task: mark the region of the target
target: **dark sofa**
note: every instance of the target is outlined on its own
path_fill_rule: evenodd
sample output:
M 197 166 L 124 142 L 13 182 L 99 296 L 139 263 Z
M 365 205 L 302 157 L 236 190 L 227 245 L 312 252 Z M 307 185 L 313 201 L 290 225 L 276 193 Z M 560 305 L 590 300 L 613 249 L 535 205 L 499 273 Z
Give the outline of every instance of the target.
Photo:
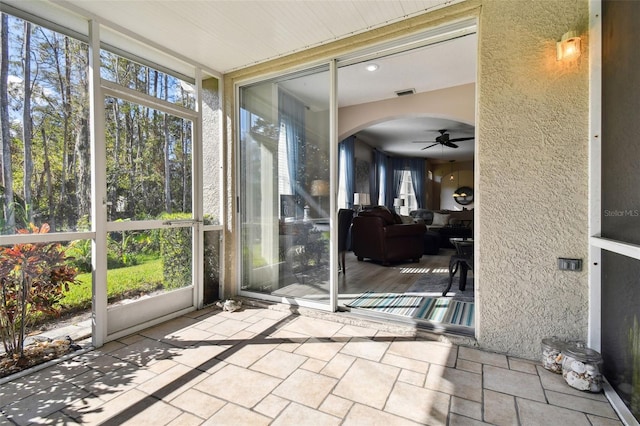
M 424 224 L 428 232 L 436 232 L 440 237 L 440 248 L 454 248 L 450 242 L 450 238 L 473 238 L 473 210 L 452 211 L 448 210 L 444 210 L 434 211 L 426 209 L 420 209 L 409 212 L 410 216 L 417 220 L 421 220 Z
M 423 253 L 423 236 L 426 231 L 424 224 L 415 223 L 403 224 L 400 217 L 385 207 L 378 206 L 362 212 L 353 219 L 352 232 L 352 248 L 359 261 L 368 258 L 381 262 L 385 266 L 393 262 L 409 260 L 418 262 Z

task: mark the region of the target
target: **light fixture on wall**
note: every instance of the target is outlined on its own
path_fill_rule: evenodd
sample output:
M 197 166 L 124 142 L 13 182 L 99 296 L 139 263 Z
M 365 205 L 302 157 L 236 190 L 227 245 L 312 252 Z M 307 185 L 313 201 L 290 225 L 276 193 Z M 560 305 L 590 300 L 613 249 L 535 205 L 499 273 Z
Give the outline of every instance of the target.
M 556 58 L 558 61 L 563 60 L 569 60 L 577 58 L 581 55 L 581 39 L 575 31 L 570 31 L 562 35 L 561 39 L 556 44 Z
M 473 202 L 473 198 L 474 196 L 472 187 L 462 186 L 455 190 L 453 194 L 453 197 L 456 202 L 461 205 L 468 205 Z

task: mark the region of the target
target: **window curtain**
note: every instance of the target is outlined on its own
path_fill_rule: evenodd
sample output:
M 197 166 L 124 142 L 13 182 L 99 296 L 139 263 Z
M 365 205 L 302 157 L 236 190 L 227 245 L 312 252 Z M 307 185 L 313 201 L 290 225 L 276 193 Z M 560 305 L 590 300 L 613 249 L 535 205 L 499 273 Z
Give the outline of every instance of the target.
M 375 150 L 373 152 L 373 160 L 371 177 L 370 182 L 370 196 L 372 204 L 376 205 L 380 204 L 382 186 L 380 183 L 385 181 L 381 179 L 381 170 L 384 166 L 380 163 L 384 158 L 384 154 L 379 151 Z
M 409 160 L 412 182 L 418 208 L 424 208 L 424 199 L 425 173 L 425 159 L 413 158 Z
M 339 156 L 338 171 L 339 175 L 345 177 L 345 187 L 344 191 L 345 195 L 345 206 L 348 208 L 353 208 L 355 174 L 354 165 L 355 161 L 354 157 L 355 149 L 355 136 L 350 136 L 339 143 Z
M 303 146 L 305 142 L 305 113 L 306 109 L 304 103 L 279 88 L 278 95 L 279 122 L 285 126 L 286 138 L 286 158 L 289 174 L 291 186 L 291 192 L 294 196 L 297 204 L 302 202 L 301 198 L 304 194 L 305 164 L 305 156 Z
M 386 156 L 383 163 L 385 168 L 384 179 L 384 194 L 383 201 L 382 205 L 389 206 L 393 206 L 393 173 L 392 160 L 390 156 Z
M 393 204 L 394 198 L 399 198 L 401 188 L 402 178 L 405 167 L 405 160 L 402 158 L 395 158 L 395 156 L 392 160 L 393 180 L 393 185 L 392 190 L 393 195 L 390 201 L 390 205 L 387 206 L 392 209 L 394 208 Z
M 377 185 L 378 189 L 377 199 L 375 199 L 375 204 L 386 206 L 393 205 L 392 186 L 392 182 L 390 178 L 392 174 L 390 159 L 387 155 L 379 151 L 375 151 L 374 156 L 374 161 L 376 164 L 378 175 Z

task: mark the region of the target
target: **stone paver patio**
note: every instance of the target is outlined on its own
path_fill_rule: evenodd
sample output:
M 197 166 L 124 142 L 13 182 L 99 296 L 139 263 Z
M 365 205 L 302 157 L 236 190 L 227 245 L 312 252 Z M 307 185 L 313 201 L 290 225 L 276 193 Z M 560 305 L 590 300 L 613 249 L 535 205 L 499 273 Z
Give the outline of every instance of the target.
M 211 309 L 201 310 L 109 343 L 103 347 L 4 384 L 0 388 L 0 424 L 33 424 L 228 425 L 454 425 L 494 424 L 499 425 L 620 425 L 618 418 L 603 394 L 582 393 L 569 387 L 559 375 L 548 372 L 537 363 L 447 342 L 380 329 L 375 323 L 354 325 L 275 309 L 247 307 L 241 311 L 229 313 Z

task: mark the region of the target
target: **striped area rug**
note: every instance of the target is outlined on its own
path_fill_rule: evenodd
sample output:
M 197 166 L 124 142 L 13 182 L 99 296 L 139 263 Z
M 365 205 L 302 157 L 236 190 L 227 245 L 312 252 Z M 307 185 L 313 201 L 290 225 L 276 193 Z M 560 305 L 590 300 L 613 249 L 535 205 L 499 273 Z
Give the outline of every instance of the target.
M 442 323 L 470 327 L 474 327 L 474 302 L 457 301 L 449 298 L 427 297 L 394 293 L 384 293 L 366 292 L 351 302 L 345 305 L 349 307 L 365 309 Z
M 350 307 L 361 308 L 398 315 L 413 317 L 415 313 L 421 305 L 424 298 L 421 296 L 415 296 L 392 293 L 382 293 L 366 292 L 351 302 L 346 305 Z
M 437 322 L 470 327 L 474 327 L 474 302 L 468 302 L 452 300 L 447 298 L 425 298 L 424 304 L 416 314 L 416 318 Z

